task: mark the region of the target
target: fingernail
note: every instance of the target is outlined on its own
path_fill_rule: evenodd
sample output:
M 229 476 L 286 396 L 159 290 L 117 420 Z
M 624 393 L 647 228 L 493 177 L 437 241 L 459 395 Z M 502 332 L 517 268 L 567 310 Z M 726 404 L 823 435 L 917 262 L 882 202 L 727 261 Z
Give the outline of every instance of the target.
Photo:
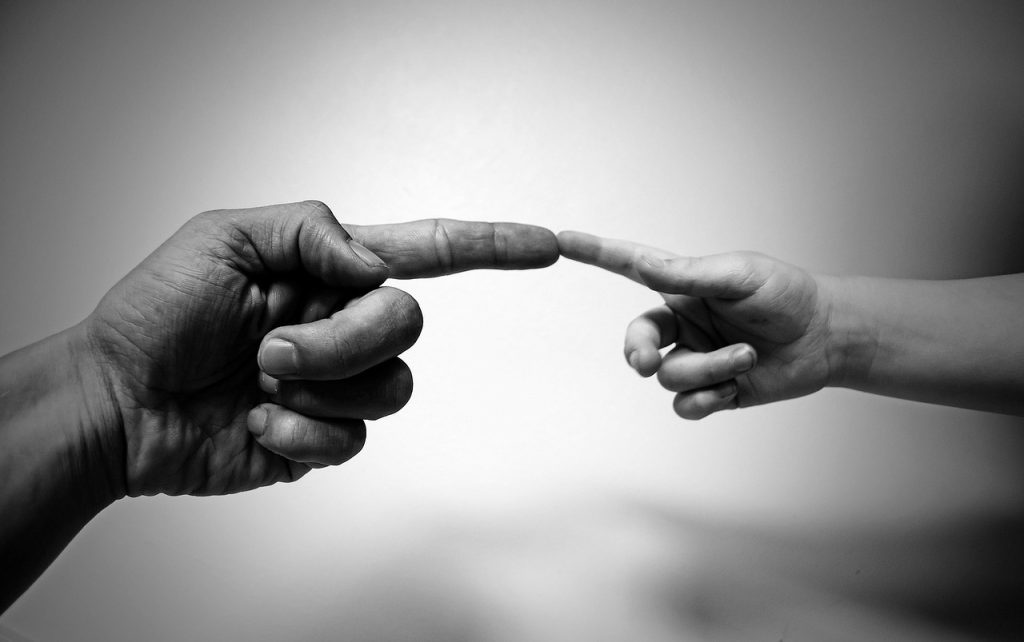
M 375 268 L 382 267 L 386 267 L 386 263 L 374 253 L 361 244 L 354 240 L 349 240 L 349 245 L 357 256 L 365 263 L 369 266 Z
M 637 363 L 639 356 L 636 350 L 630 352 L 627 358 L 627 361 L 631 368 L 637 369 Z
M 268 415 L 267 411 L 263 406 L 258 406 L 249 413 L 247 420 L 247 426 L 249 431 L 256 436 L 262 436 L 266 430 L 266 426 Z
M 742 346 L 735 351 L 733 355 L 733 363 L 734 371 L 740 373 L 744 373 L 752 369 L 756 363 L 756 353 L 748 346 Z
M 260 388 L 266 393 L 272 395 L 278 394 L 280 385 L 280 381 L 270 376 L 264 372 L 260 372 L 259 383 Z
M 718 392 L 718 396 L 723 399 L 727 399 L 732 397 L 736 395 L 738 391 L 738 388 L 736 383 L 732 381 L 726 383 L 719 387 Z
M 641 256 L 641 260 L 645 262 L 649 265 L 654 268 L 661 268 L 665 266 L 665 262 L 662 258 L 646 255 Z
M 260 351 L 259 360 L 260 366 L 263 371 L 272 376 L 281 375 L 290 375 L 298 373 L 297 356 L 295 346 L 289 342 L 279 339 L 269 339 Z

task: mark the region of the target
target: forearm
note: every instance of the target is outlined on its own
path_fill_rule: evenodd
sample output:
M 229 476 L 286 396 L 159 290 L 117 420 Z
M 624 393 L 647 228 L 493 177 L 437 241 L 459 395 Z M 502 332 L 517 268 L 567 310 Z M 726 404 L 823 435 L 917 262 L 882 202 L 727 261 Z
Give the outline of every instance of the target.
M 123 493 L 123 483 L 108 463 L 124 445 L 116 443 L 106 425 L 113 420 L 114 411 L 105 394 L 102 376 L 83 348 L 81 330 L 76 327 L 6 356 L 0 359 L 0 569 L 0 613 L 8 607 L 36 578 L 90 519 Z
M 968 408 L 1024 415 L 1024 274 L 953 281 L 920 281 L 855 278 L 824 278 L 819 280 L 831 301 L 830 323 L 832 339 L 833 384 L 890 396 Z

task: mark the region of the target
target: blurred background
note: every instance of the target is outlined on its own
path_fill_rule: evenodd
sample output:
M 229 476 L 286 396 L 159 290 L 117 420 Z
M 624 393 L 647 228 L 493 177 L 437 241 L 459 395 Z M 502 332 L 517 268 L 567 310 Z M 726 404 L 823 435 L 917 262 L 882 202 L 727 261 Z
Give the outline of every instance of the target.
M 6 353 L 81 320 L 110 286 L 196 212 L 320 198 L 346 223 L 382 223 L 433 217 L 519 221 L 637 240 L 690 255 L 753 248 L 819 272 L 924 278 L 965 277 L 1024 270 L 1024 8 L 1018 2 L 394 1 L 5 3 L 0 9 L 0 349 Z M 563 260 L 548 270 L 524 273 L 481 272 L 396 284 L 419 299 L 427 322 L 408 358 L 417 390 L 404 412 L 370 424 L 366 448 L 355 460 L 289 484 L 222 498 L 160 497 L 120 501 L 94 520 L 35 585 L 0 620 L 0 640 L 510 640 L 1014 640 L 1024 632 L 1024 427 L 1018 419 L 829 390 L 804 399 L 683 422 L 671 412 L 671 395 L 627 369 L 620 353 L 625 324 L 660 299 L 627 280 Z

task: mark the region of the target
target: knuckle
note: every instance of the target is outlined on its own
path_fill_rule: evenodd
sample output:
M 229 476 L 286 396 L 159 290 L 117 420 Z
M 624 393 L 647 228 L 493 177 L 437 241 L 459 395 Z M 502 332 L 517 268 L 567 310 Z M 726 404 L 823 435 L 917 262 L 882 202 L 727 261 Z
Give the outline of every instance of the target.
M 348 457 L 351 457 L 361 451 L 365 444 L 366 438 L 366 426 L 364 421 L 360 420 L 354 420 L 354 424 L 345 432 L 348 436 Z
M 678 379 L 668 366 L 667 368 L 664 364 L 656 373 L 657 379 L 660 385 L 664 388 L 670 390 L 673 388 L 678 387 Z
M 423 317 L 421 307 L 416 299 L 402 290 L 386 286 L 382 288 L 390 299 L 389 304 L 389 316 L 395 329 L 415 341 L 422 329 L 423 323 Z
M 295 449 L 297 445 L 302 443 L 305 430 L 298 418 L 295 414 L 278 410 L 272 411 L 269 423 L 272 429 L 273 441 L 281 448 L 288 451 Z
M 432 232 L 434 243 L 434 247 L 438 264 L 442 267 L 445 272 L 449 272 L 453 270 L 454 266 L 454 258 L 451 241 L 446 224 L 448 222 L 443 219 L 434 219 Z
M 208 210 L 200 213 L 194 216 L 184 226 L 208 233 L 218 230 L 229 220 L 229 210 Z
M 395 412 L 403 408 L 410 401 L 413 391 L 413 376 L 411 371 L 407 364 L 400 360 L 396 360 L 395 369 L 389 382 L 388 387 L 388 397 Z
M 315 200 L 304 200 L 301 204 L 311 218 L 333 218 L 333 212 L 323 201 L 313 199 Z
M 323 449 L 324 454 L 321 458 L 327 465 L 337 465 L 345 462 L 360 452 L 365 444 L 366 435 L 365 422 L 361 420 L 345 420 L 342 424 L 331 426 L 327 432 L 330 436 L 328 444 Z
M 371 388 L 367 388 L 364 394 L 366 414 L 362 415 L 365 419 L 375 420 L 398 412 L 407 404 L 411 397 L 413 389 L 413 381 L 412 374 L 408 366 L 396 357 L 382 367 L 381 377 Z
M 695 364 L 691 361 L 696 356 L 689 354 L 669 353 L 656 373 L 659 382 L 665 389 L 676 392 L 681 392 L 700 386 L 707 375 L 704 364 Z
M 760 287 L 767 278 L 768 267 L 772 261 L 767 255 L 754 251 L 739 251 L 734 253 L 731 269 L 732 275 L 737 283 L 742 283 L 747 286 Z
M 715 383 L 727 378 L 731 370 L 731 355 L 726 354 L 724 355 L 716 355 L 716 358 L 707 358 L 704 362 L 704 384 L 709 385 Z
M 282 382 L 279 389 L 279 397 L 283 405 L 297 411 L 304 411 L 315 407 L 317 400 L 316 396 L 309 390 L 303 382 Z
M 332 333 L 329 343 L 331 357 L 334 363 L 333 371 L 340 372 L 348 372 L 350 363 L 352 360 L 352 355 L 359 355 L 366 351 L 365 349 L 353 342 L 346 336 L 340 333 Z

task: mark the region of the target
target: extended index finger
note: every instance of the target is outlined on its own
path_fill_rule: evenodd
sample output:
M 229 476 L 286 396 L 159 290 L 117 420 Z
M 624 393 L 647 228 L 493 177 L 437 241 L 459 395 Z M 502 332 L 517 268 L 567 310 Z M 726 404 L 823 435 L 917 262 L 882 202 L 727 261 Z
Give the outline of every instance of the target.
M 561 254 L 569 259 L 596 266 L 628 278 L 638 283 L 646 285 L 637 270 L 636 265 L 642 256 L 670 259 L 678 256 L 665 250 L 624 240 L 605 238 L 577 231 L 563 231 L 558 234 L 557 239 Z
M 529 269 L 547 267 L 559 258 L 558 244 L 554 234 L 546 228 L 527 224 L 476 222 L 447 219 L 427 219 L 405 223 L 362 226 L 348 224 L 344 226 L 353 238 L 382 258 L 390 268 L 390 277 L 408 279 L 440 276 L 475 269 Z

